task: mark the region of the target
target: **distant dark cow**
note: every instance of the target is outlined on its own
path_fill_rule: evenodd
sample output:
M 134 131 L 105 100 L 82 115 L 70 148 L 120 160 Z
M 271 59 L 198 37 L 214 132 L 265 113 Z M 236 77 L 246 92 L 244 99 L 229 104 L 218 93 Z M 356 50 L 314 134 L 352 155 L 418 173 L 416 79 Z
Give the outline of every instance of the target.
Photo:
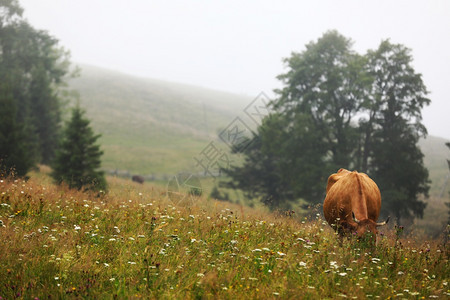
M 365 174 L 355 171 L 351 172 L 345 169 L 341 169 L 336 173 L 328 177 L 327 192 L 323 207 L 325 219 L 342 236 L 354 233 L 359 238 L 363 237 L 366 233 L 371 233 L 373 242 L 376 242 L 377 227 L 385 225 L 389 221 L 389 217 L 385 222 L 380 223 L 376 223 L 379 216 L 381 205 L 381 195 L 378 187 L 374 181 Z
M 144 183 L 144 177 L 139 175 L 133 175 L 132 177 L 132 181 L 142 184 Z

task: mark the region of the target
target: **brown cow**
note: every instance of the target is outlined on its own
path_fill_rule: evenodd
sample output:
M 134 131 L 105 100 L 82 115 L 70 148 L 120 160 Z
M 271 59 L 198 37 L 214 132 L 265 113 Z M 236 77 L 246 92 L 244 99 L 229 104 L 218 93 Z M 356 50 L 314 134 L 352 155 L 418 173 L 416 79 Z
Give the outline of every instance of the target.
M 355 233 L 359 239 L 369 232 L 372 236 L 372 241 L 376 241 L 377 227 L 385 225 L 389 221 L 389 217 L 385 222 L 380 223 L 376 223 L 379 216 L 381 205 L 381 195 L 378 187 L 374 181 L 365 174 L 355 171 L 351 172 L 345 169 L 340 169 L 337 173 L 330 175 L 328 179 L 327 192 L 323 207 L 325 218 L 330 225 L 342 236 Z

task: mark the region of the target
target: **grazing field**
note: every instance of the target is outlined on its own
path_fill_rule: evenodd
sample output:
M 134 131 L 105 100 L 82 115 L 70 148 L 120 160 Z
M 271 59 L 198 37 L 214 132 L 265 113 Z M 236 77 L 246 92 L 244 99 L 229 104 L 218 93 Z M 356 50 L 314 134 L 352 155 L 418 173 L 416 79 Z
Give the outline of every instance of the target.
M 426 241 L 403 237 L 401 228 L 386 229 L 376 249 L 367 248 L 364 244 L 353 244 L 347 241 L 340 245 L 335 235 L 320 216 L 310 219 L 282 214 L 270 214 L 237 205 L 186 195 L 168 197 L 165 190 L 153 187 L 148 184 L 140 185 L 115 178 L 109 178 L 110 192 L 102 196 L 73 191 L 51 185 L 45 174 L 33 174 L 28 182 L 3 179 L 0 183 L 0 237 L 2 244 L 0 255 L 0 299 L 88 298 L 92 299 L 131 298 L 185 299 L 204 298 L 235 299 L 239 298 L 280 299 L 293 298 L 314 299 L 335 298 L 375 299 L 402 298 L 409 299 L 448 298 L 450 294 L 449 246 L 442 241 Z

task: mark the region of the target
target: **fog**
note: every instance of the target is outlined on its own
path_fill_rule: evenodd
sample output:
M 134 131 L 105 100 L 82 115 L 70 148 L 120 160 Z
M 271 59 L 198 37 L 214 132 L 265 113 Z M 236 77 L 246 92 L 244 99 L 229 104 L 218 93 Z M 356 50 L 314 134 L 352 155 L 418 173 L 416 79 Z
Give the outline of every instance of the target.
M 131 1 L 105 0 L 20 0 L 27 18 L 34 27 L 47 30 L 61 41 L 62 45 L 71 51 L 73 62 L 96 65 L 136 75 L 196 85 L 256 97 L 262 90 L 272 96 L 271 90 L 280 87 L 280 82 L 274 77 L 284 72 L 282 58 L 303 50 L 305 44 L 320 37 L 326 30 L 335 29 L 354 41 L 354 49 L 360 53 L 376 48 L 383 39 L 389 39 L 394 43 L 401 43 L 412 49 L 413 65 L 416 71 L 423 74 L 424 81 L 431 93 L 432 104 L 423 111 L 424 121 L 430 134 L 450 139 L 450 99 L 447 91 L 450 80 L 450 1 L 244 1 L 158 1 L 136 0 Z

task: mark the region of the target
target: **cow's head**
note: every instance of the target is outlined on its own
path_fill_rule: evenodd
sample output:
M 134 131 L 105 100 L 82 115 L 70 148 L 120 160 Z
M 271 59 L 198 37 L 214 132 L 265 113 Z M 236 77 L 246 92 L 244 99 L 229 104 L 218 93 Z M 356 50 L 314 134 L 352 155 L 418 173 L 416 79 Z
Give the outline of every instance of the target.
M 354 223 L 355 222 L 356 226 L 354 225 L 352 229 L 352 230 L 356 235 L 359 240 L 366 239 L 368 239 L 374 242 L 376 241 L 376 236 L 378 233 L 378 227 L 383 226 L 387 224 L 390 218 L 389 216 L 386 221 L 379 223 L 376 222 L 370 219 L 358 220 L 355 216 L 353 212 L 352 213 Z

